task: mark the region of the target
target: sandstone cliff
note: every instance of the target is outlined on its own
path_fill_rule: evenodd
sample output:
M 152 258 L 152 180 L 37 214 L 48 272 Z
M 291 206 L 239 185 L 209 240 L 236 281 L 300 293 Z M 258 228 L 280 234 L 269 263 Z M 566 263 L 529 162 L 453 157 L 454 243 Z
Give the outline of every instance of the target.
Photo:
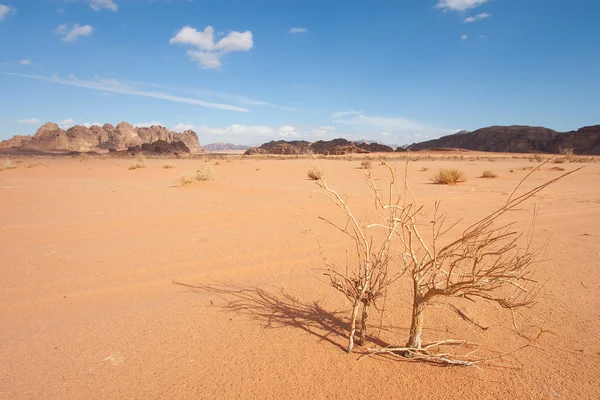
M 41 126 L 33 136 L 16 136 L 11 139 L 0 142 L 0 148 L 16 148 L 26 150 L 33 150 L 53 152 L 61 152 L 65 151 L 84 152 L 107 150 L 123 151 L 133 147 L 154 143 L 160 140 L 167 143 L 181 142 L 193 153 L 198 153 L 203 151 L 198 140 L 196 133 L 190 130 L 180 133 L 173 132 L 162 126 L 152 126 L 148 128 L 136 128 L 126 122 L 121 122 L 115 127 L 109 124 L 88 127 L 77 125 L 65 130 L 61 129 L 57 124 L 49 122 Z

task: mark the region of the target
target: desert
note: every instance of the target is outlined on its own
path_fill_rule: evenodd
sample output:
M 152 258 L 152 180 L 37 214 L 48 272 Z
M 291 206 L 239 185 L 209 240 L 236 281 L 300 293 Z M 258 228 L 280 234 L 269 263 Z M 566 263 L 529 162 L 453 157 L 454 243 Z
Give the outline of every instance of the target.
M 528 228 L 535 204 L 539 205 L 535 243 L 545 247 L 535 273 L 544 285 L 521 327 L 528 339 L 517 334 L 509 313 L 481 302 L 460 302 L 458 307 L 478 325 L 467 322 L 456 313 L 441 306 L 431 309 L 424 335 L 427 340 L 466 339 L 503 354 L 502 362 L 485 361 L 478 367 L 444 367 L 377 355 L 357 361 L 367 348 L 404 344 L 408 335 L 407 315 L 411 314 L 409 281 L 403 276 L 390 287 L 383 318 L 376 312 L 365 346 L 357 346 L 352 354 L 345 353 L 349 306 L 341 294 L 333 290 L 323 276 L 324 265 L 315 239 L 306 229 L 316 231 L 331 258 L 343 258 L 351 247 L 318 216 L 344 220 L 334 205 L 307 176 L 312 157 L 212 155 L 182 159 L 146 158 L 144 168 L 129 170 L 131 159 L 104 157 L 12 157 L 15 168 L 0 171 L 0 227 L 2 291 L 0 392 L 3 398 L 339 398 L 349 395 L 376 398 L 595 398 L 600 387 L 597 371 L 600 366 L 599 266 L 600 165 L 592 156 L 583 163 L 546 163 L 523 184 L 530 188 L 561 173 L 551 168 L 583 169 L 553 184 L 510 216 L 520 228 Z M 450 220 L 473 221 L 504 201 L 524 176 L 540 164 L 529 155 L 468 152 L 420 152 L 409 155 L 388 153 L 318 158 L 319 166 L 328 180 L 365 217 L 372 203 L 361 165 L 366 159 L 377 182 L 387 178 L 381 159 L 401 172 L 408 161 L 408 182 L 415 197 L 428 209 L 438 200 Z M 440 168 L 457 168 L 465 173 L 466 182 L 455 185 L 433 185 L 428 178 Z M 214 170 L 214 179 L 181 186 L 176 177 L 208 165 Z M 495 171 L 495 179 L 479 178 L 485 170 Z

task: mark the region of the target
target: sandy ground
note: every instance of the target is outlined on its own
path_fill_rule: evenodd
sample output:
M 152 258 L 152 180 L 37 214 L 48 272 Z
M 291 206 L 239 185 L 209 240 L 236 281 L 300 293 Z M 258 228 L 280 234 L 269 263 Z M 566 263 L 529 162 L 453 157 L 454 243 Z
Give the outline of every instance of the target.
M 356 361 L 363 350 L 348 356 L 343 350 L 350 304 L 324 282 L 316 240 L 301 227 L 315 229 L 333 258 L 344 258 L 347 243 L 316 217 L 323 215 L 342 217 L 306 176 L 308 159 L 237 159 L 214 166 L 218 180 L 177 187 L 175 177 L 204 165 L 202 160 L 172 160 L 176 169 L 163 169 L 164 160 L 149 159 L 145 169 L 128 171 L 129 159 L 20 158 L 16 169 L 0 171 L 0 399 L 188 398 L 324 398 L 549 399 L 598 399 L 600 390 L 600 163 L 588 163 L 585 169 L 547 189 L 512 216 L 520 227 L 528 227 L 534 202 L 541 205 L 535 242 L 548 244 L 538 268 L 538 278 L 546 285 L 521 326 L 532 337 L 545 330 L 533 343 L 517 335 L 509 315 L 486 304 L 460 303 L 461 309 L 489 330 L 469 325 L 443 307 L 432 309 L 427 316 L 424 340 L 451 338 L 473 340 L 490 349 L 507 353 L 531 345 L 502 359 L 503 367 L 488 365 L 476 368 L 446 368 L 380 357 Z M 437 198 L 451 220 L 473 221 L 501 203 L 534 163 L 509 157 L 495 160 L 420 160 L 410 164 L 410 186 L 427 211 Z M 403 343 L 408 333 L 410 308 L 408 281 L 400 279 L 391 290 L 381 328 L 372 328 L 368 347 Z M 328 179 L 362 213 L 371 203 L 356 160 L 321 160 Z M 466 173 L 468 182 L 455 186 L 432 185 L 427 178 L 440 167 L 458 167 Z M 547 165 L 528 182 L 529 187 L 559 174 Z M 477 178 L 485 169 L 497 172 L 497 179 Z M 383 179 L 384 168 L 374 161 L 374 175 Z M 568 170 L 580 165 L 559 164 Z

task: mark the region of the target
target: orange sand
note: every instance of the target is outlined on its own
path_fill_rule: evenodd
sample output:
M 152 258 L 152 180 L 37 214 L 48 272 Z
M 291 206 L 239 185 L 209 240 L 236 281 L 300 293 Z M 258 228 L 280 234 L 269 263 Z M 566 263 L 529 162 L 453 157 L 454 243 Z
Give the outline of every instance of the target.
M 473 340 L 488 348 L 509 352 L 529 343 L 533 345 L 503 360 L 517 369 L 486 366 L 475 368 L 444 368 L 374 356 L 356 363 L 361 351 L 349 356 L 344 351 L 349 305 L 341 295 L 327 286 L 319 269 L 323 266 L 313 237 L 299 225 L 317 230 L 332 257 L 344 258 L 345 247 L 337 234 L 316 218 L 322 214 L 342 218 L 327 198 L 315 192 L 316 184 L 306 178 L 308 159 L 236 159 L 213 166 L 219 179 L 176 188 L 174 177 L 203 166 L 202 160 L 171 160 L 177 169 L 161 169 L 164 160 L 149 159 L 145 169 L 128 171 L 129 159 L 46 159 L 48 166 L 26 167 L 42 160 L 22 157 L 17 169 L 0 172 L 0 399 L 210 398 L 335 398 L 597 399 L 600 392 L 600 163 L 589 163 L 584 170 L 550 187 L 513 215 L 520 227 L 528 227 L 534 202 L 542 206 L 537 224 L 538 242 L 550 240 L 537 276 L 545 285 L 534 309 L 526 312 L 532 322 L 546 331 L 532 344 L 516 334 L 509 315 L 486 304 L 460 303 L 462 309 L 489 329 L 484 332 L 440 306 L 428 312 L 424 340 L 451 338 Z M 410 183 L 416 197 L 427 207 L 438 198 L 452 221 L 462 217 L 471 222 L 502 203 L 529 167 L 538 164 L 522 159 L 466 160 L 420 160 L 410 165 Z M 372 328 L 369 347 L 403 343 L 408 333 L 410 307 L 407 280 L 400 280 L 390 293 L 382 329 Z M 357 159 L 351 160 L 320 160 L 331 185 L 348 195 L 349 201 L 361 210 L 370 204 Z M 455 186 L 430 185 L 428 177 L 440 167 L 458 167 L 466 173 L 468 182 Z M 546 166 L 529 181 L 530 186 L 559 174 Z M 485 169 L 500 174 L 496 179 L 477 179 Z M 375 176 L 383 178 L 384 169 L 373 160 Z M 559 164 L 568 170 L 578 165 Z

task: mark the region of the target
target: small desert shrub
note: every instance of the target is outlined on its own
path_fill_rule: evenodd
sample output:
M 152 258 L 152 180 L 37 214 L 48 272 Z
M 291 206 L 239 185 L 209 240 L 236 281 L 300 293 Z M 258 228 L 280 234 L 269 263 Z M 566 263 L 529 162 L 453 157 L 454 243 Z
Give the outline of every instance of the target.
M 423 167 L 419 170 L 422 172 L 425 172 L 429 170 L 427 167 Z
M 177 167 L 172 163 L 167 163 L 163 165 L 162 168 L 167 169 L 172 169 Z
M 259 171 L 262 169 L 260 168 L 256 168 L 255 171 Z
M 553 167 L 551 168 L 550 169 L 550 170 L 555 171 L 565 171 L 565 168 L 559 167 Z
M 369 160 L 365 160 L 361 162 L 361 168 L 366 169 L 371 169 L 372 165 L 371 161 Z
M 145 158 L 142 154 L 138 154 L 136 157 L 136 163 L 129 166 L 128 170 L 133 170 L 137 169 L 144 168 L 146 167 L 145 162 Z
M 80 153 L 78 157 L 79 162 L 82 162 L 88 160 L 89 158 L 88 154 L 84 153 Z
M 194 179 L 198 181 L 206 181 L 213 180 L 216 178 L 214 169 L 210 167 L 201 167 L 201 168 L 197 170 L 194 176 Z
M 316 166 L 311 166 L 308 171 L 307 174 L 310 180 L 318 180 L 322 179 L 323 175 L 320 169 Z
M 218 161 L 213 164 L 217 166 L 220 165 L 222 164 Z
M 178 182 L 180 186 L 184 186 L 193 183 L 195 179 L 193 174 L 188 173 L 177 177 L 177 182 Z
M 497 174 L 492 171 L 487 170 L 483 172 L 481 178 L 496 178 L 497 176 Z
M 544 159 L 540 154 L 536 154 L 531 158 L 534 160 L 538 162 L 542 162 Z
M 0 167 L 0 170 L 11 169 L 15 169 L 16 167 L 16 165 L 10 159 L 6 159 L 2 164 Z
M 561 164 L 566 162 L 566 158 L 558 158 L 553 161 L 553 163 L 557 164 Z
M 442 169 L 436 174 L 431 178 L 431 181 L 436 184 L 448 184 L 452 185 L 466 181 L 466 178 L 463 172 L 457 169 L 451 168 L 453 169 Z

